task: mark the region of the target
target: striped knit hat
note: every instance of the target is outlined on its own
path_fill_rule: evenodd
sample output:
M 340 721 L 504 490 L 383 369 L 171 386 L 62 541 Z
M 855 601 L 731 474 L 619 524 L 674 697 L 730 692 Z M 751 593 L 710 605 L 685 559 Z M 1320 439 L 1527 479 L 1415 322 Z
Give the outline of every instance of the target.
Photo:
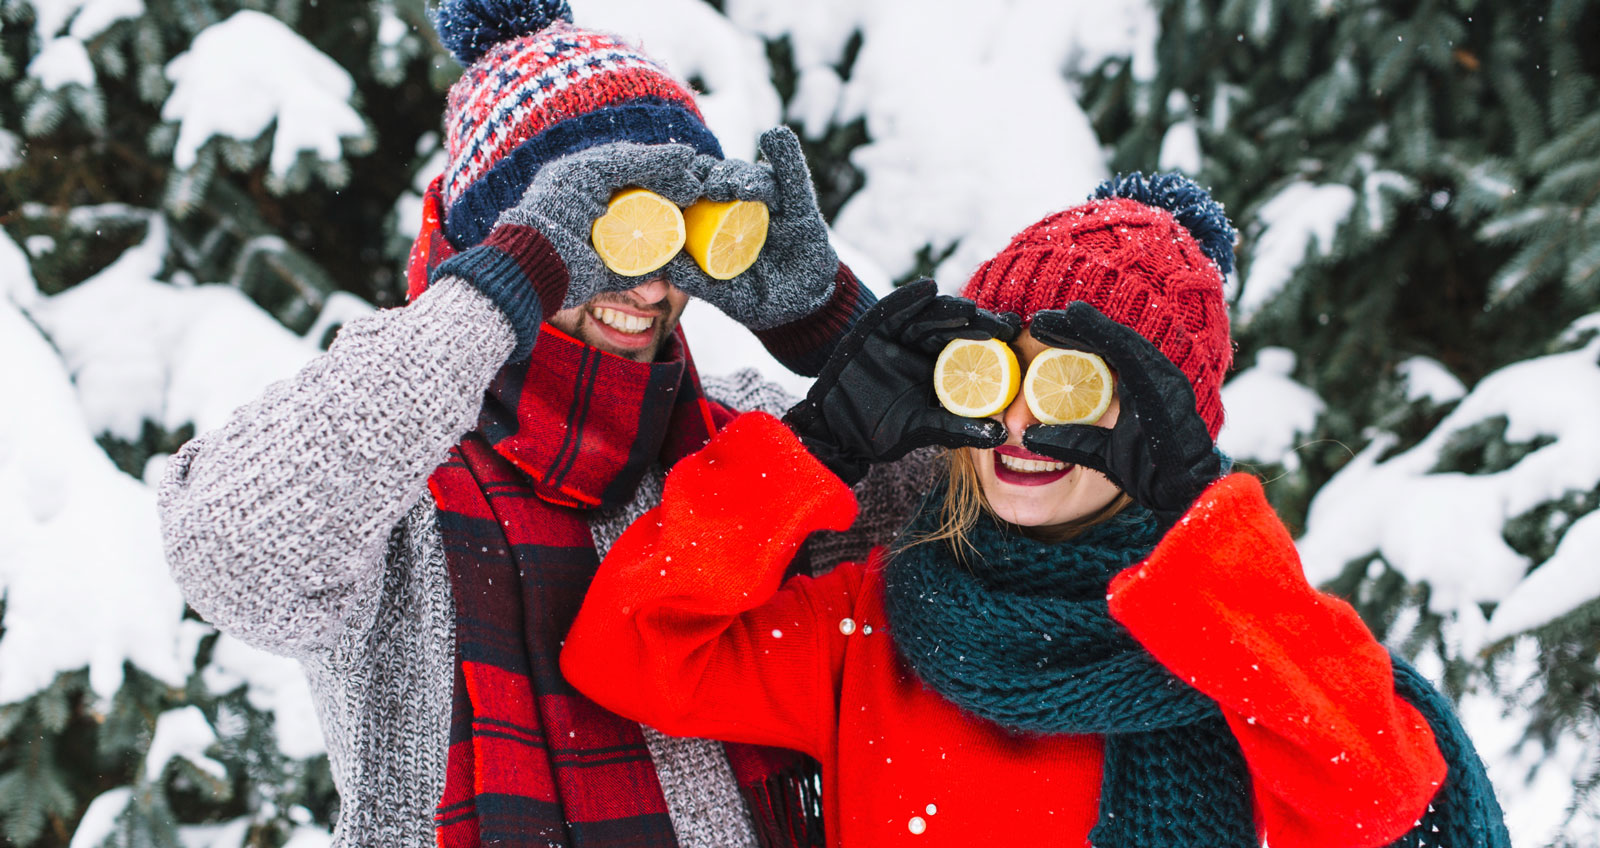
M 441 41 L 467 68 L 449 92 L 445 119 L 447 164 L 442 183 L 446 235 L 458 249 L 475 245 L 486 236 L 500 213 L 517 203 L 539 169 L 549 161 L 591 146 L 624 141 L 649 144 L 682 143 L 721 158 L 721 146 L 705 124 L 689 90 L 671 77 L 666 68 L 615 36 L 574 26 L 567 0 L 442 0 L 434 16 Z
M 1203 189 L 1179 174 L 1143 175 L 1136 173 L 1102 183 L 1089 202 L 1051 215 L 1017 234 L 1005 249 L 977 269 L 962 294 L 990 311 L 1017 312 L 1026 322 L 1039 310 L 1064 308 L 1073 301 L 1083 301 L 1148 339 L 1190 379 L 1199 413 L 1215 439 L 1224 419 L 1219 387 L 1232 361 L 1232 346 L 1223 291 L 1224 275 L 1232 271 L 1234 231 L 1221 206 Z

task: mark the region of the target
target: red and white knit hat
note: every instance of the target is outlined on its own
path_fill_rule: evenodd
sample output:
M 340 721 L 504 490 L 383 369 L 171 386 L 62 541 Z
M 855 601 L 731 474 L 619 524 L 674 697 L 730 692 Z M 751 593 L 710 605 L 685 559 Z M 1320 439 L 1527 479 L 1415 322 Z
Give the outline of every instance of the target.
M 665 67 L 614 35 L 576 27 L 566 0 L 443 0 L 434 15 L 441 40 L 467 68 L 449 92 L 445 118 L 448 161 L 442 183 L 446 235 L 459 250 L 482 241 L 501 212 L 515 205 L 544 163 L 591 146 L 622 141 L 650 144 L 681 143 L 721 158 L 721 146 L 705 124 L 691 92 L 671 76 Z
M 1221 207 L 1208 193 L 1180 174 L 1162 174 L 1148 178 L 1136 173 L 1103 183 L 1089 202 L 1051 215 L 1018 233 L 1004 250 L 980 266 L 963 289 L 963 296 L 992 311 L 1020 313 L 1026 323 L 1039 310 L 1064 308 L 1073 301 L 1083 301 L 1148 339 L 1187 376 L 1195 392 L 1197 410 L 1215 439 L 1225 417 L 1219 390 L 1233 359 L 1228 316 L 1223 294 L 1224 275 L 1232 270 L 1234 231 Z

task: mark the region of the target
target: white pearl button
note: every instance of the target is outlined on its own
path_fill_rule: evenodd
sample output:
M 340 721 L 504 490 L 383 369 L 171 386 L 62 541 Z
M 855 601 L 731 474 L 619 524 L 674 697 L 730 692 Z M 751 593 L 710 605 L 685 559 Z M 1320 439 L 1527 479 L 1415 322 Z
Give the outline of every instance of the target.
M 856 629 L 856 622 L 851 618 L 842 618 L 839 624 L 839 629 L 841 633 L 848 636 L 854 633 Z
M 921 816 L 913 816 L 908 823 L 908 829 L 914 835 L 920 835 L 926 831 L 926 822 Z

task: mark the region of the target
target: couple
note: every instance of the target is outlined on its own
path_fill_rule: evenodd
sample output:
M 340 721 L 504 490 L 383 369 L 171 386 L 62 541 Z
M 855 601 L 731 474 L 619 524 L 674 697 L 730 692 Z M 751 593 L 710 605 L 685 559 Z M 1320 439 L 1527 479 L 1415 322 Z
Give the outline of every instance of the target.
M 341 798 L 336 845 L 724 846 L 930 844 L 1257 845 L 1505 845 L 1491 790 L 1447 706 L 1428 684 L 1380 648 L 1348 607 L 1306 586 L 1290 540 L 1250 477 L 1228 474 L 1214 446 L 1231 346 L 1220 285 L 1232 261 L 1232 229 L 1207 195 L 1181 178 L 1113 180 L 1091 201 L 1032 225 L 971 278 L 960 300 L 915 283 L 876 303 L 832 251 L 796 139 L 784 129 L 764 136 L 762 164 L 725 159 L 686 89 L 628 43 L 572 25 L 564 2 L 443 3 L 439 34 L 468 68 L 449 96 L 447 170 L 431 189 L 411 268 L 411 304 L 347 325 L 328 352 L 174 456 L 160 495 L 168 560 L 190 603 L 221 630 L 301 662 L 313 688 Z M 1020 396 L 996 419 L 957 419 L 930 402 L 933 355 L 955 337 L 1003 339 L 1026 364 L 1049 345 L 1090 349 L 1117 371 L 1117 399 L 1095 427 L 1039 427 Z M 751 270 L 713 283 L 684 255 L 647 280 L 614 276 L 592 251 L 588 230 L 614 191 L 640 185 L 685 206 L 698 198 L 763 200 L 773 210 L 767 245 Z M 703 297 L 751 329 L 786 367 L 819 379 L 801 403 L 749 375 L 701 380 L 675 323 L 689 295 Z M 937 466 L 916 446 L 946 447 Z

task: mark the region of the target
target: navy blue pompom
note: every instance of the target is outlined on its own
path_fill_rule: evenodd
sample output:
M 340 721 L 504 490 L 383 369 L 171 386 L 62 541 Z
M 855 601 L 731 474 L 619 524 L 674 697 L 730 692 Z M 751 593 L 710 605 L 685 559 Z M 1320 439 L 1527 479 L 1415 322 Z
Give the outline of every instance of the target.
M 434 23 L 442 44 L 464 65 L 470 65 L 496 45 L 518 37 L 539 32 L 557 20 L 572 21 L 572 12 L 566 0 L 442 0 L 434 13 Z
M 1214 261 L 1224 275 L 1232 272 L 1234 265 L 1234 249 L 1235 231 L 1221 205 L 1204 189 L 1182 174 L 1174 172 L 1155 174 L 1148 177 L 1138 172 L 1114 177 L 1096 188 L 1093 197 L 1099 199 L 1114 197 L 1126 198 L 1151 206 L 1168 210 L 1194 237 L 1203 253 Z

